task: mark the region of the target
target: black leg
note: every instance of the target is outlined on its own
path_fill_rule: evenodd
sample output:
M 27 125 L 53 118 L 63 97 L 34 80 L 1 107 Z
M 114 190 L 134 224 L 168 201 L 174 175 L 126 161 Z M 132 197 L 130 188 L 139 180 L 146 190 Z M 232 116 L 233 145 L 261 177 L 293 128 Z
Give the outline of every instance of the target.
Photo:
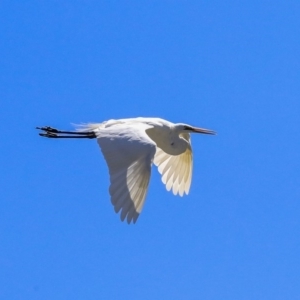
M 94 132 L 93 131 L 87 132 L 68 131 L 64 131 L 60 130 L 47 126 L 43 127 L 37 127 L 35 128 L 46 132 L 57 134 L 70 134 L 81 135 L 94 134 Z
M 87 132 L 65 131 L 63 131 L 47 126 L 43 127 L 36 127 L 36 129 L 42 130 L 42 132 L 38 134 L 43 137 L 52 138 L 90 138 L 88 139 L 96 138 L 96 136 L 95 132 L 91 131 Z

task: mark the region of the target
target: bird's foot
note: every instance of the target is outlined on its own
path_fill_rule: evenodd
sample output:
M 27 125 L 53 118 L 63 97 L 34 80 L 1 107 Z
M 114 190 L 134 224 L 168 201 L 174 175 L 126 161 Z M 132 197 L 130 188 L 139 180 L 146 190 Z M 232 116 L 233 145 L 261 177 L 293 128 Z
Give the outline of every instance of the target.
M 37 127 L 35 128 L 43 131 L 44 131 L 48 133 L 57 133 L 60 131 L 56 129 L 49 126 L 45 126 L 43 127 Z
M 40 136 L 45 137 L 52 138 L 56 138 L 59 136 L 57 134 L 49 132 L 45 132 L 47 133 L 39 133 Z

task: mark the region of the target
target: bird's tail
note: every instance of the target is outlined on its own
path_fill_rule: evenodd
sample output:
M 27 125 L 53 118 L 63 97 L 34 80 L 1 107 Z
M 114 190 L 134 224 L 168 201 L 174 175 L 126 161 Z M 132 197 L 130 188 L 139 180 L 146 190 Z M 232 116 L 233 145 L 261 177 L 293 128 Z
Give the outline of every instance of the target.
M 101 128 L 103 125 L 103 123 L 83 123 L 81 124 L 73 124 L 76 130 L 76 131 L 81 132 L 86 132 L 95 131 L 93 132 L 97 131 L 97 129 Z

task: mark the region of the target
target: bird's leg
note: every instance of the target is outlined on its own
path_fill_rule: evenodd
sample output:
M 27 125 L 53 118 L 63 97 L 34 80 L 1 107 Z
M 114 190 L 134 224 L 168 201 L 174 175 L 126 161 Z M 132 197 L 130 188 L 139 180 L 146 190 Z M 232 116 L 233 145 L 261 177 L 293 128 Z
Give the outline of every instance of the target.
M 37 127 L 35 128 L 43 131 L 38 135 L 45 137 L 52 138 L 90 138 L 88 139 L 96 138 L 96 136 L 95 132 L 91 131 L 86 132 L 68 131 L 63 131 L 47 126 L 43 127 Z
M 60 130 L 47 126 L 43 127 L 37 127 L 35 128 L 43 131 L 44 131 L 48 133 L 59 134 L 66 134 L 83 135 L 87 135 L 94 134 L 94 132 L 92 131 L 88 132 L 68 131 L 64 131 Z

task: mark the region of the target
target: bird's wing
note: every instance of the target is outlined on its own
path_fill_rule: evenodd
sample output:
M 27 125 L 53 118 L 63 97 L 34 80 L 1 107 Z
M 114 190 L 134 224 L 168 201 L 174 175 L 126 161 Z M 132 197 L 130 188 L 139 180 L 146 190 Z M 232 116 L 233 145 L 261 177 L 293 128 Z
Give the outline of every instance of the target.
M 148 187 L 151 171 L 151 167 L 156 149 L 156 145 L 148 136 L 145 132 L 150 126 L 143 124 L 139 124 L 139 127 L 135 126 L 125 126 L 124 124 L 106 128 L 101 128 L 97 133 L 97 139 L 108 166 L 110 177 L 110 186 L 109 190 L 111 197 L 111 201 L 117 214 L 121 209 L 121 220 L 124 221 L 126 217 L 129 224 L 132 220 L 135 223 L 143 207 Z
M 183 137 L 189 142 L 188 147 L 185 152 L 179 155 L 175 156 L 170 155 L 166 153 L 161 149 L 157 147 L 156 153 L 154 159 L 154 163 L 158 168 L 158 170 L 162 176 L 162 182 L 166 185 L 166 189 L 169 191 L 172 189 L 173 194 L 182 196 L 189 193 L 191 183 L 193 162 L 192 161 L 192 151 L 190 143 L 190 139 L 189 134 L 184 134 Z

